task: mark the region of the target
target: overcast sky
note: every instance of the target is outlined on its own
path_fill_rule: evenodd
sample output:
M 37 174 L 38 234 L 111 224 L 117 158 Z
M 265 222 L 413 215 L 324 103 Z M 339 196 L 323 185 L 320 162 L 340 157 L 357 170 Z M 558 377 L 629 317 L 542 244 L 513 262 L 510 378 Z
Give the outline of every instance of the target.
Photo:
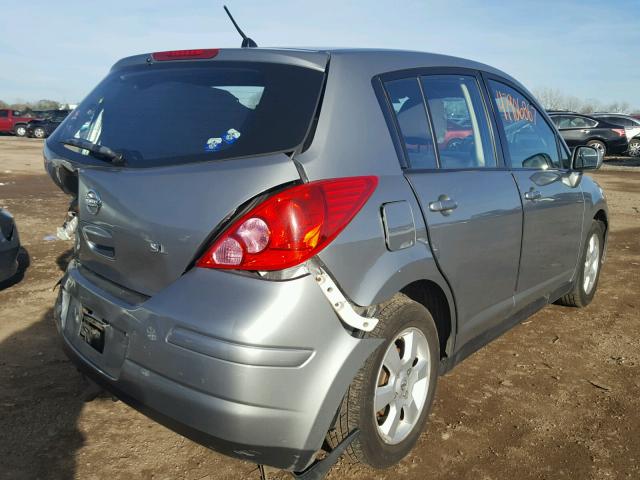
M 640 110 L 640 21 L 638 17 L 638 0 L 545 0 L 504 2 L 500 0 L 361 0 L 283 1 L 227 0 L 227 4 L 243 28 L 261 46 L 342 46 L 395 48 L 430 51 L 471 58 L 504 70 L 531 88 L 551 87 L 584 99 L 596 99 L 602 102 L 627 101 Z M 0 16 L 0 99 L 7 101 L 49 99 L 73 103 L 80 101 L 119 58 L 133 54 L 173 49 L 239 46 L 240 40 L 224 13 L 221 0 L 63 0 L 32 0 L 21 2 L 3 1 Z

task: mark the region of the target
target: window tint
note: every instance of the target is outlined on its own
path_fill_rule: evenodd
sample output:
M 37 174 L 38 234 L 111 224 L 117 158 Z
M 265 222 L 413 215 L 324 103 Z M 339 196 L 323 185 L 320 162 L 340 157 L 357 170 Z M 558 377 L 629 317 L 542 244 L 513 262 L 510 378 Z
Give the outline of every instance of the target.
M 562 128 L 564 124 L 568 123 L 566 117 L 560 116 L 552 116 L 550 117 L 552 121 L 557 128 Z
M 393 107 L 402 135 L 408 157 L 409 167 L 414 168 L 432 169 L 437 167 L 434 147 L 423 101 L 417 78 L 414 77 L 386 82 L 385 87 Z
M 634 122 L 629 119 L 622 117 L 598 117 L 601 118 L 605 121 L 613 124 L 616 125 L 627 127 L 632 127 L 637 125 Z
M 571 156 L 569 151 L 564 144 L 560 138 L 558 138 L 557 141 L 560 154 L 560 163 L 564 169 L 571 169 Z
M 59 141 L 71 138 L 85 139 L 123 153 L 128 166 L 135 168 L 215 160 L 293 150 L 303 142 L 314 113 L 324 77 L 323 72 L 290 65 L 261 62 L 216 62 L 158 62 L 152 65 L 139 65 L 113 70 L 58 128 L 51 143 L 57 153 L 80 162 L 89 161 L 84 153 L 60 145 Z
M 569 128 L 592 128 L 597 125 L 597 121 L 585 117 L 577 116 L 568 116 L 569 124 Z
M 434 75 L 422 77 L 424 93 L 428 101 L 429 111 L 433 126 L 438 148 L 441 168 L 463 168 L 496 167 L 496 161 L 495 154 L 488 126 L 487 116 L 478 85 L 474 76 Z
M 51 120 L 55 122 L 60 122 L 64 120 L 66 118 L 67 114 L 68 113 L 56 113 L 51 116 Z
M 491 80 L 489 82 L 492 92 L 492 98 L 498 115 L 499 121 L 503 126 L 507 141 L 507 146 L 513 168 L 538 168 L 543 169 L 560 167 L 558 148 L 555 133 L 535 107 L 522 94 L 502 83 Z

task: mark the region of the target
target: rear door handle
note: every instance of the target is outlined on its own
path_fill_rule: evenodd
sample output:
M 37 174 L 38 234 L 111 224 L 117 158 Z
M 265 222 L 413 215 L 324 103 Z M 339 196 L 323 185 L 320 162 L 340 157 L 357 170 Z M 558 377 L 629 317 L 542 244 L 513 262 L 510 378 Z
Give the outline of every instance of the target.
M 450 215 L 451 211 L 457 208 L 458 206 L 457 202 L 446 195 L 440 195 L 437 201 L 431 202 L 429 205 L 429 209 L 434 212 L 439 212 L 445 215 Z
M 525 192 L 524 197 L 525 195 L 525 199 L 533 201 L 536 200 L 540 199 L 542 197 L 541 192 L 532 190 Z

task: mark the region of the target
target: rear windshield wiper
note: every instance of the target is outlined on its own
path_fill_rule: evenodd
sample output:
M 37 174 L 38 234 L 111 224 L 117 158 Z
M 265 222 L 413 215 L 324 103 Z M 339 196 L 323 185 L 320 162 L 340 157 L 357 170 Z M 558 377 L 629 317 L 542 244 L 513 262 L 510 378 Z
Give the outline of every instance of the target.
M 62 144 L 72 146 L 86 150 L 93 154 L 94 157 L 108 161 L 114 165 L 121 166 L 126 164 L 125 159 L 122 153 L 118 153 L 105 146 L 96 144 L 87 140 L 79 138 L 72 138 L 61 141 Z

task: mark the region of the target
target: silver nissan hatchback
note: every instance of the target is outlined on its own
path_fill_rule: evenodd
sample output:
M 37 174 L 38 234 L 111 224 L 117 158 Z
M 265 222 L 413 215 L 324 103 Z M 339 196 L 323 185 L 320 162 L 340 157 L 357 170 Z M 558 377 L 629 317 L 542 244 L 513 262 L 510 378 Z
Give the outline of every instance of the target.
M 520 83 L 499 70 L 468 60 L 421 52 L 347 49 L 326 50 L 242 48 L 159 52 L 122 59 L 60 126 L 44 145 L 45 166 L 54 181 L 74 198 L 70 215 L 76 219 L 74 257 L 62 281 L 54 315 L 67 354 L 97 385 L 174 430 L 226 455 L 318 478 L 342 452 L 374 468 L 388 468 L 408 454 L 422 431 L 433 401 L 437 378 L 506 330 L 553 301 L 582 308 L 593 299 L 605 250 L 609 219 L 603 190 L 583 171 L 600 167 L 602 160 L 594 149 L 582 146 L 570 151 L 537 101 Z

